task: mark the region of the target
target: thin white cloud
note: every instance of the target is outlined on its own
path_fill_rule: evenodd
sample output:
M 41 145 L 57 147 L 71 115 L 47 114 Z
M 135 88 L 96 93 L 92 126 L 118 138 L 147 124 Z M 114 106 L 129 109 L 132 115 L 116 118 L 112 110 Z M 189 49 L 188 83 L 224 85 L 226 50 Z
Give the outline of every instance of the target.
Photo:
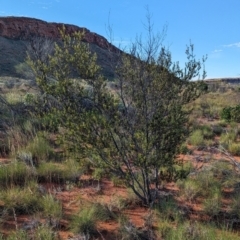
M 50 10 L 48 9 L 52 8 L 53 2 L 52 1 L 48 1 L 42 0 L 44 1 L 38 1 L 35 3 L 36 5 L 37 6 L 44 10 Z
M 222 54 L 223 50 L 221 49 L 214 49 L 213 52 L 212 50 L 208 56 L 210 58 L 214 59 L 218 59 L 222 57 Z
M 240 48 L 240 42 L 238 42 L 234 43 L 225 45 L 222 46 L 226 47 L 235 47 Z
M 219 53 L 223 51 L 222 49 L 214 49 L 216 50 L 212 51 L 213 55 L 215 53 Z

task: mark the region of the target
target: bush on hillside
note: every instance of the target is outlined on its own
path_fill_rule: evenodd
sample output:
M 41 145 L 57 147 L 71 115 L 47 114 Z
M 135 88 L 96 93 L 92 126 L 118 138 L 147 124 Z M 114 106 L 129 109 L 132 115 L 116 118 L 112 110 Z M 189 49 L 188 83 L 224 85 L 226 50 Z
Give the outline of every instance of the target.
M 220 114 L 221 119 L 225 120 L 229 122 L 232 121 L 236 122 L 240 122 L 240 105 L 238 105 L 234 107 L 227 107 L 223 108 Z

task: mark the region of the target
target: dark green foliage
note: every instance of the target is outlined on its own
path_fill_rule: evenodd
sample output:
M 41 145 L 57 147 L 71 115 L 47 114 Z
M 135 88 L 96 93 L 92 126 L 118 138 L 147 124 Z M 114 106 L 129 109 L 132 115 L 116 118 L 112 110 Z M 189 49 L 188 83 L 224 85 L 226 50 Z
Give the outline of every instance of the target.
M 226 107 L 224 108 L 223 108 L 220 114 L 221 119 L 228 121 L 232 120 L 231 119 L 231 111 L 232 107 Z
M 224 130 L 224 129 L 221 125 L 220 127 L 220 123 L 219 125 L 213 125 L 212 128 L 213 133 L 218 136 L 222 134 Z
M 240 105 L 236 105 L 238 106 L 232 107 L 231 106 L 223 108 L 220 114 L 221 119 L 228 121 L 228 122 L 232 121 L 236 122 L 240 122 Z
M 231 111 L 231 119 L 236 122 L 240 122 L 240 105 L 236 105 L 238 106 L 233 107 Z
M 192 150 L 188 148 L 188 147 L 186 143 L 184 143 L 180 146 L 179 151 L 179 153 L 182 154 L 191 154 Z

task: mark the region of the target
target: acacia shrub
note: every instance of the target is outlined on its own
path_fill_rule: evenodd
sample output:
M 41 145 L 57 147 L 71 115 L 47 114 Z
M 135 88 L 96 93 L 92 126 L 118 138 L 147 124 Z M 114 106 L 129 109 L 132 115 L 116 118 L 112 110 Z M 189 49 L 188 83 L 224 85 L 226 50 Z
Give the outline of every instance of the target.
M 99 74 L 100 68 L 96 63 L 97 55 L 91 53 L 87 44 L 80 41 L 85 33 L 74 33 L 70 36 L 61 31 L 63 42 L 61 46 L 55 45 L 54 53 L 45 59 L 33 59 L 29 56 L 28 61 L 35 74 L 40 93 L 41 104 L 40 109 L 36 109 L 36 114 L 41 117 L 49 117 L 49 123 L 53 122 L 59 128 L 59 142 L 75 157 L 82 161 L 87 160 L 96 167 L 103 168 L 115 174 L 123 180 L 124 184 L 132 189 L 145 205 L 151 206 L 157 198 L 157 193 L 160 182 L 164 179 L 171 180 L 175 179 L 178 174 L 175 168 L 175 157 L 188 133 L 188 112 L 183 109 L 184 105 L 199 96 L 202 91 L 202 82 L 190 82 L 190 80 L 198 75 L 203 63 L 195 58 L 193 45 L 188 46 L 186 52 L 188 58 L 185 69 L 181 69 L 178 63 L 173 63 L 170 51 L 162 46 L 161 37 L 154 35 L 150 26 L 148 33 L 148 41 L 145 45 L 139 38 L 128 54 L 122 53 L 119 57 L 119 63 L 116 70 L 116 89 L 115 93 L 110 92 L 106 85 L 106 80 Z M 76 80 L 71 78 L 71 73 L 74 69 L 78 73 L 80 79 Z M 88 85 L 85 88 L 83 82 Z

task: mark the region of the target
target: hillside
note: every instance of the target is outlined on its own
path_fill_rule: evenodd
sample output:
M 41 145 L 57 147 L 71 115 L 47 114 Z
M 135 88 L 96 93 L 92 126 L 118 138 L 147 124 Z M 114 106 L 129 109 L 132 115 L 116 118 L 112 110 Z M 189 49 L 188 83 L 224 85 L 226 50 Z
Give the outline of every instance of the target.
M 97 53 L 98 57 L 98 63 L 102 68 L 102 72 L 107 78 L 111 79 L 114 75 L 114 71 L 112 67 L 120 50 L 111 44 L 103 37 L 85 28 L 79 27 L 78 26 L 60 23 L 50 23 L 40 20 L 31 18 L 21 17 L 0 17 L 0 76 L 12 76 L 17 77 L 26 78 L 26 76 L 16 71 L 16 66 L 19 64 L 24 62 L 26 57 L 26 51 L 31 41 L 35 38 L 45 38 L 49 39 L 54 42 L 59 41 L 61 37 L 59 30 L 64 26 L 68 35 L 76 31 L 85 32 L 84 42 L 89 43 L 92 51 Z

